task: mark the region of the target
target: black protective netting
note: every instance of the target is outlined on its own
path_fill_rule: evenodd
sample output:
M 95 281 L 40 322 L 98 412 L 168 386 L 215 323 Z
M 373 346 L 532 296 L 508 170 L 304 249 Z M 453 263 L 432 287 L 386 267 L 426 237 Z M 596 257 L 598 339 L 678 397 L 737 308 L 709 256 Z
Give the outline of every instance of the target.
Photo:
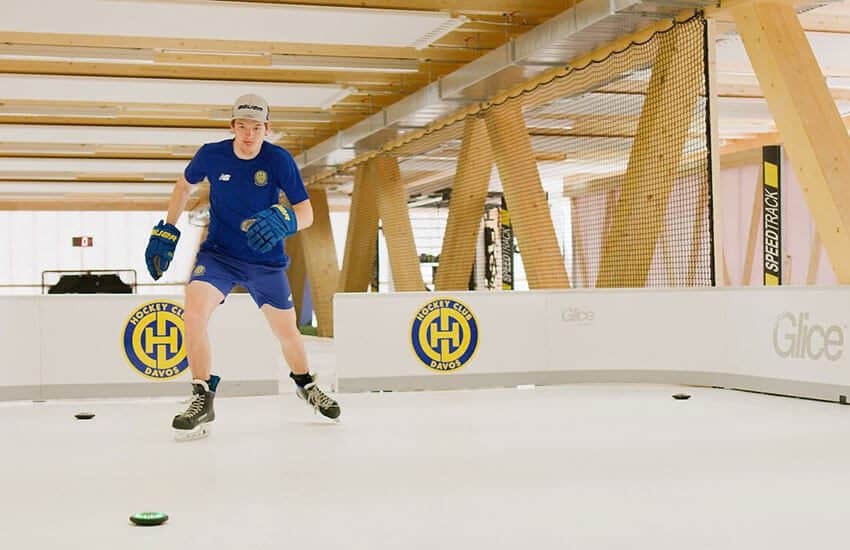
M 523 186 L 541 186 L 546 192 L 557 246 L 545 246 L 552 233 L 525 228 L 526 247 L 518 243 L 526 270 L 533 268 L 525 250 L 559 256 L 558 262 L 546 262 L 534 257 L 534 269 L 565 270 L 571 287 L 644 287 L 709 286 L 713 284 L 710 152 L 705 20 L 698 15 L 598 60 L 562 72 L 523 91 L 484 106 L 481 110 L 383 151 L 396 158 L 411 201 L 426 203 L 429 196 L 454 194 L 469 181 L 486 179 L 491 197 L 501 191 L 506 167 L 493 170 L 494 162 L 476 164 L 463 156 L 464 135 L 471 119 L 486 120 L 490 143 L 494 143 L 495 124 L 488 112 L 518 105 L 525 124 L 507 125 L 508 144 L 530 141 L 537 169 L 537 180 L 525 168 Z M 514 220 L 537 219 L 523 208 L 539 208 L 507 200 Z M 522 159 L 495 147 L 491 154 L 506 155 L 509 170 L 512 163 L 522 164 Z M 537 273 L 538 281 L 561 281 L 563 276 Z M 481 203 L 473 201 L 465 206 L 478 215 Z M 426 207 L 455 208 L 451 201 Z M 467 270 L 468 264 L 438 268 Z M 419 252 L 433 254 L 433 243 Z M 460 161 L 473 168 L 457 169 Z

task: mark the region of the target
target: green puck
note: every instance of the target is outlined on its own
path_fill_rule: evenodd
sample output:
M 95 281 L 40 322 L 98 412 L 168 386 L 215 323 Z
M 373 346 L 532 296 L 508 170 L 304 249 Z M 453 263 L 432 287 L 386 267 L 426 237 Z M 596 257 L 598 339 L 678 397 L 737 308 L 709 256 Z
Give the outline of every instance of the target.
M 136 525 L 143 526 L 154 526 L 159 525 L 168 520 L 168 515 L 160 512 L 140 512 L 130 516 L 130 521 Z

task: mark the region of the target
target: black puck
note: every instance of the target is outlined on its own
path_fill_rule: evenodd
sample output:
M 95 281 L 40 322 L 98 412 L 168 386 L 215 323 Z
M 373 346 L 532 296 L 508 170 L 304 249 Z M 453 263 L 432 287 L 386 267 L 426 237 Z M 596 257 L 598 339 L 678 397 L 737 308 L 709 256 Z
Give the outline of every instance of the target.
M 81 412 L 74 415 L 76 419 L 83 420 L 89 420 L 95 417 L 95 413 L 85 412 Z
M 691 395 L 682 393 L 677 393 L 672 396 L 674 399 L 679 400 L 685 400 L 690 399 Z

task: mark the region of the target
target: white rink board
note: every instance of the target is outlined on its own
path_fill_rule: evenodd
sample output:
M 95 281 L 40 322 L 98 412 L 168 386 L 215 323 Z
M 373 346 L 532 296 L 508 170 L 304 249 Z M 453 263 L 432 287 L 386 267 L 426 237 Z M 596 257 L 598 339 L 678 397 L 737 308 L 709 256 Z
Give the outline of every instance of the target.
M 36 303 L 27 297 L 7 297 L 0 301 L 0 336 L 3 346 L 3 359 L 0 363 L 0 384 L 19 387 L 33 387 L 40 385 L 39 356 L 39 343 L 40 339 L 39 322 L 39 310 Z
M 850 395 L 850 357 L 848 327 L 850 323 L 850 287 L 787 287 L 783 288 L 591 290 L 497 293 L 472 292 L 336 295 L 335 333 L 340 362 L 340 386 L 341 390 L 459 388 L 533 383 L 602 382 L 662 382 L 728 387 L 834 400 Z M 420 305 L 440 297 L 459 300 L 469 306 L 479 323 L 479 350 L 461 370 L 439 374 L 425 367 L 412 352 L 410 326 Z
M 0 326 L 5 350 L 11 350 L 11 361 L 7 362 L 0 385 L 0 399 L 23 399 L 32 398 L 150 396 L 183 394 L 191 377 L 188 368 L 178 376 L 163 380 L 146 377 L 131 367 L 124 353 L 122 334 L 127 318 L 135 308 L 151 301 L 163 300 L 183 304 L 183 296 L 93 295 L 63 295 L 55 296 L 0 297 Z M 279 347 L 264 318 L 248 295 L 232 295 L 213 315 L 209 330 L 213 359 L 213 371 L 224 378 L 223 393 L 233 395 L 252 395 L 277 392 L 278 368 L 281 361 Z
M 506 301 L 505 295 L 492 293 L 439 293 L 410 292 L 393 294 L 339 294 L 335 296 L 334 334 L 340 380 L 353 377 L 414 376 L 460 376 L 467 372 L 510 373 L 541 366 L 545 359 L 542 332 L 536 319 L 545 306 L 545 295 L 533 293 L 524 293 L 521 300 L 513 299 Z M 436 373 L 425 367 L 414 354 L 410 337 L 411 325 L 416 313 L 423 304 L 443 296 L 461 301 L 469 306 L 477 319 L 479 330 L 479 347 L 469 366 L 452 373 Z M 510 307 L 510 319 L 504 318 Z

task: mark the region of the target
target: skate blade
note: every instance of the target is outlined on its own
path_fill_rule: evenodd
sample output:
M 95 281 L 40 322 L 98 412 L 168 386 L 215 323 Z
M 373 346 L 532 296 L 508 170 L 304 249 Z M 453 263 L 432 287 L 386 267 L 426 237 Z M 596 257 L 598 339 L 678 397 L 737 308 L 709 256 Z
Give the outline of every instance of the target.
M 331 418 L 324 415 L 319 411 L 314 409 L 314 414 L 326 423 L 333 424 L 340 424 L 341 415 L 335 418 Z
M 209 436 L 211 432 L 211 427 L 206 424 L 194 428 L 194 430 L 188 430 L 172 429 L 174 434 L 175 440 L 178 442 L 185 442 L 203 439 Z

